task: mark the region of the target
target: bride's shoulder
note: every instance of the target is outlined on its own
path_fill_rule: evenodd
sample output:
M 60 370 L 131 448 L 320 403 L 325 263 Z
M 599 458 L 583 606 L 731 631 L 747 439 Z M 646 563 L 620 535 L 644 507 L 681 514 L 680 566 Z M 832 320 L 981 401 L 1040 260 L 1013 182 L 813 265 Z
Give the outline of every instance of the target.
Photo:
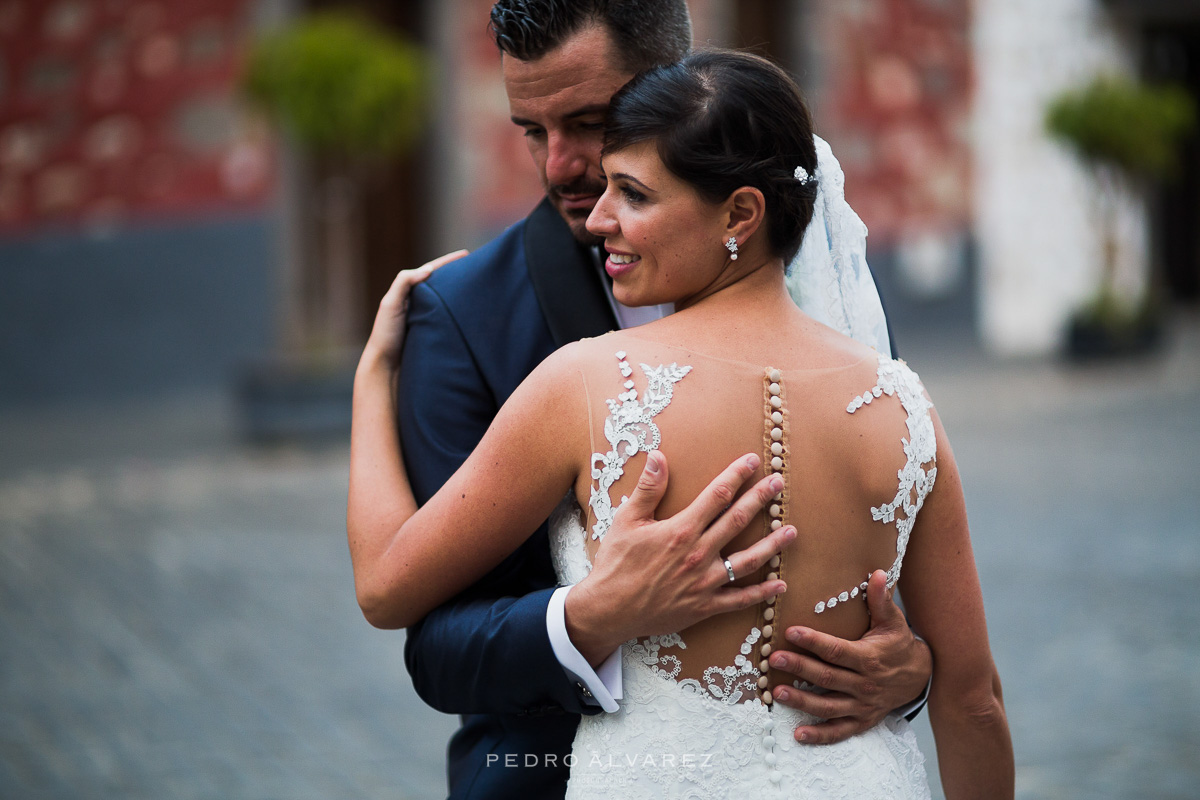
M 923 395 L 927 402 L 931 402 L 919 375 L 905 360 L 893 357 L 888 353 L 881 353 L 874 348 L 819 323 L 814 323 L 814 327 L 804 339 L 805 356 L 812 367 L 819 370 L 823 368 L 835 370 L 845 375 L 847 380 L 854 383 L 866 381 L 876 384 L 883 389 L 905 387 L 907 395 Z
M 556 357 L 565 364 L 571 364 L 577 367 L 586 364 L 594 364 L 599 359 L 611 360 L 623 357 L 616 354 L 638 347 L 638 341 L 619 329 L 596 337 L 585 338 L 563 346 L 551 358 Z
M 585 338 L 562 346 L 546 357 L 529 377 L 541 383 L 560 383 L 580 374 L 588 366 L 596 363 L 599 358 L 606 356 L 610 359 L 625 346 L 620 331 L 614 331 L 595 337 Z
M 880 355 L 875 349 L 805 315 L 800 325 L 795 340 L 800 351 L 813 369 L 848 367 L 856 365 L 870 368 L 879 361 Z

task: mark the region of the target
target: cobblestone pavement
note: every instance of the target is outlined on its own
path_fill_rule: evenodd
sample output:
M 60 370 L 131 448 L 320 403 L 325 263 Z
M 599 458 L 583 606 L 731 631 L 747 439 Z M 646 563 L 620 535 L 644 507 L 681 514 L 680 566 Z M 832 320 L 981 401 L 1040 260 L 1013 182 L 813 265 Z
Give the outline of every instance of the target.
M 0 798 L 207 798 L 265 800 L 439 797 L 443 792 L 443 748 L 455 721 L 426 709 L 413 693 L 402 663 L 402 635 L 371 630 L 355 608 L 343 528 L 347 451 L 342 443 L 306 448 L 252 449 L 239 445 L 220 401 L 187 398 L 145 407 L 29 411 L 0 417 Z M 1182 320 L 1167 353 L 1149 361 L 1073 369 L 1053 362 L 993 363 L 952 344 L 906 348 L 939 407 L 963 473 L 990 626 L 1017 752 L 1020 798 L 1194 798 L 1200 781 L 1200 580 L 1200 319 Z M 920 730 L 932 761 L 933 742 L 924 720 Z
M 315 450 L 250 451 L 231 446 L 233 437 L 210 421 L 223 417 L 212 403 L 178 404 L 149 413 L 98 413 L 84 420 L 39 415 L 23 432 L 5 424 L 0 439 L 26 451 L 36 466 L 20 470 L 7 446 L 0 488 L 0 799 L 57 798 L 274 800 L 437 797 L 444 788 L 444 747 L 455 721 L 426 708 L 413 693 L 402 660 L 403 634 L 378 632 L 366 625 L 355 604 L 344 530 L 347 451 L 343 445 Z M 66 453 L 73 435 L 83 449 L 77 461 L 46 453 Z

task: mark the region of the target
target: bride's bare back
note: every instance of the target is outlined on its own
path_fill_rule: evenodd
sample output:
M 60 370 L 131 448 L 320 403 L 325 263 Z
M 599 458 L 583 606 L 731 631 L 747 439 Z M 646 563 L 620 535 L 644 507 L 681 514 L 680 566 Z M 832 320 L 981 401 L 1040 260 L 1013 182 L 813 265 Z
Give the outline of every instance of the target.
M 753 575 L 739 576 L 739 583 L 762 582 L 771 571 L 787 582 L 790 591 L 771 602 L 711 618 L 673 636 L 647 637 L 634 647 L 666 676 L 692 683 L 728 703 L 768 697 L 767 688 L 785 679 L 781 672 L 762 682 L 771 649 L 790 649 L 781 632 L 798 623 L 848 639 L 858 639 L 870 626 L 865 600 L 866 577 L 875 569 L 889 570 L 892 582 L 899 575 L 898 544 L 914 524 L 908 513 L 922 502 L 934 479 L 934 434 L 927 401 L 914 375 L 903 366 L 797 313 L 779 321 L 784 330 L 760 330 L 750 337 L 722 326 L 698 325 L 686 311 L 660 323 L 583 342 L 573 347 L 586 399 L 592 462 L 575 487 L 586 517 L 588 557 L 593 557 L 622 498 L 632 493 L 648 449 L 658 446 L 672 466 L 670 486 L 657 515 L 662 518 L 683 510 L 728 463 L 749 452 L 762 454 L 760 473 L 779 471 L 787 482 L 775 505 L 760 515 L 728 545 L 728 553 L 744 549 L 777 525 L 793 524 L 800 534 L 779 559 Z

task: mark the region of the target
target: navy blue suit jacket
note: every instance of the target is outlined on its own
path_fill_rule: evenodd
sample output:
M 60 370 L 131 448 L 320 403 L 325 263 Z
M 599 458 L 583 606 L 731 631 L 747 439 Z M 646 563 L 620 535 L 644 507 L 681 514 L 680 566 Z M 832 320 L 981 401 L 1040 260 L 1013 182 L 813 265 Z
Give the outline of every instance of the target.
M 426 502 L 467 458 L 508 396 L 545 357 L 562 345 L 616 328 L 616 322 L 590 253 L 576 242 L 558 212 L 545 199 L 530 216 L 472 254 L 439 270 L 413 290 L 401 366 L 399 424 L 406 466 L 419 504 Z M 449 744 L 448 772 L 451 798 L 546 798 L 563 796 L 568 770 L 564 763 L 581 714 L 599 711 L 583 704 L 582 688 L 568 678 L 553 654 L 544 619 L 555 584 L 545 524 L 520 548 L 482 580 L 408 630 L 405 656 L 416 690 L 425 702 L 442 712 L 462 714 L 462 725 Z M 470 531 L 461 532 L 465 548 L 470 546 Z

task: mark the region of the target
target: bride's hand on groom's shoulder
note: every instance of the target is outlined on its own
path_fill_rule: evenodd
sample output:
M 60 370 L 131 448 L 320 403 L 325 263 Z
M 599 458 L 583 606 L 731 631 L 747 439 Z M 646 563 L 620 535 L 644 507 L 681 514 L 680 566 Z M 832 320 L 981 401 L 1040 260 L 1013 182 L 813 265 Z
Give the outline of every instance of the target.
M 439 257 L 417 268 L 402 270 L 396 277 L 381 301 L 364 353 L 364 360 L 370 358 L 382 359 L 392 369 L 398 365 L 406 329 L 408 305 L 412 287 L 428 278 L 436 269 L 467 255 L 469 251 L 462 249 Z
M 826 720 L 818 724 L 798 727 L 794 733 L 796 740 L 806 744 L 825 744 L 842 741 L 876 726 L 889 714 L 906 706 L 918 708 L 932 672 L 932 657 L 928 646 L 913 634 L 901 610 L 886 587 L 886 573 L 877 570 L 869 580 L 868 599 L 872 621 L 870 630 L 858 641 L 846 640 L 802 626 L 791 627 L 784 633 L 788 641 L 813 656 L 779 650 L 770 657 L 771 666 L 794 675 L 798 680 L 820 688 L 820 693 L 787 686 L 776 687 L 774 695 L 776 701 Z

